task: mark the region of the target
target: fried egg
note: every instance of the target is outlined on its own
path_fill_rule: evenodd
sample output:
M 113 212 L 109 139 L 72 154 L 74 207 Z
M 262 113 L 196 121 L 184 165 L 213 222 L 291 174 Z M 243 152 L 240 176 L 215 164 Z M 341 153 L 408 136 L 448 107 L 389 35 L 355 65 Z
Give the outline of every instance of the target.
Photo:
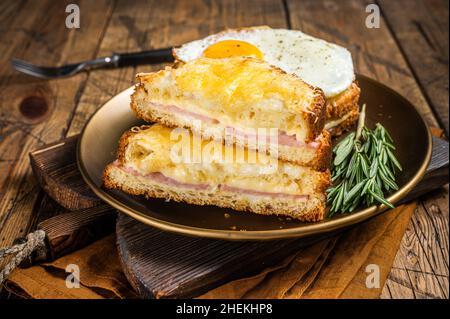
M 199 40 L 193 41 L 174 49 L 175 58 L 181 62 L 185 62 L 202 57 L 213 58 L 225 58 L 233 56 L 247 56 L 262 59 L 288 73 L 293 73 L 309 84 L 321 88 L 327 98 L 337 95 L 349 88 L 355 78 L 351 53 L 345 48 L 308 35 L 298 30 L 274 29 L 267 27 L 253 27 L 240 29 L 230 29 Z

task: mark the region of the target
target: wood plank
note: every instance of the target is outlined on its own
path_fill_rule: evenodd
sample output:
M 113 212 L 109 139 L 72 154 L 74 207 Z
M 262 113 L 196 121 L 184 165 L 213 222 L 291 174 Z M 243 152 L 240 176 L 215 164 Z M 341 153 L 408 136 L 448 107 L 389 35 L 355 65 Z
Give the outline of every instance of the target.
M 105 0 L 89 3 L 89 13 L 83 13 L 81 28 L 68 30 L 65 26 L 65 2 L 46 1 L 23 1 L 18 4 L 14 1 L 2 2 L 2 13 L 9 13 L 0 23 L 2 34 L 0 49 L 3 53 L 0 62 L 1 77 L 0 82 L 0 159 L 0 168 L 3 173 L 0 177 L 0 246 L 10 245 L 15 238 L 25 235 L 36 212 L 36 200 L 44 198 L 31 172 L 27 153 L 41 145 L 57 140 L 65 135 L 74 108 L 88 76 L 85 72 L 66 79 L 47 81 L 39 80 L 17 73 L 10 68 L 8 60 L 12 57 L 22 58 L 40 64 L 56 64 L 92 58 L 96 55 L 99 41 L 107 24 L 113 5 L 112 1 Z M 80 8 L 87 7 L 88 1 L 79 1 Z M 15 16 L 12 21 L 9 16 Z
M 383 17 L 379 29 L 367 29 L 364 23 L 366 16 L 365 7 L 373 1 L 354 0 L 335 2 L 306 0 L 308 1 L 287 1 L 292 28 L 302 30 L 308 33 L 345 46 L 352 52 L 356 71 L 375 78 L 393 88 L 406 97 L 415 105 L 430 125 L 438 125 L 438 122 L 415 80 L 414 76 L 404 58 Z M 394 265 L 398 269 L 391 272 L 381 297 L 406 298 L 411 297 L 415 298 L 433 295 L 442 298 L 445 294 L 445 284 L 441 283 L 449 278 L 441 280 L 434 276 L 422 274 L 420 268 L 414 269 L 416 273 L 408 271 L 406 266 L 408 253 L 413 248 L 421 263 L 427 263 L 426 256 L 432 255 L 432 251 L 426 246 L 419 245 L 420 239 L 416 233 L 411 230 L 411 223 L 409 232 L 405 235 Z M 448 204 L 440 201 L 437 205 L 441 211 L 448 213 Z M 419 218 L 416 213 L 413 217 L 412 223 Z M 427 206 L 429 202 L 425 201 L 418 206 Z M 423 267 L 429 270 L 432 266 L 423 264 Z M 448 253 L 448 245 L 444 250 L 444 255 Z M 433 224 L 432 220 L 426 223 Z
M 191 237 L 174 234 L 149 227 L 124 214 L 119 214 L 116 227 L 117 246 L 122 266 L 128 280 L 142 298 L 189 298 L 196 297 L 227 282 L 240 278 L 257 274 L 263 269 L 273 266 L 302 248 L 332 237 L 338 232 L 342 232 L 342 229 L 335 232 L 299 239 L 288 239 L 262 242 L 228 241 L 197 237 Z
M 417 237 L 412 221 L 408 227 L 408 228 L 398 253 L 394 262 L 392 271 L 388 278 L 399 285 L 411 290 L 413 297 L 417 298 L 421 295 L 438 296 L 443 294 L 436 276 L 428 276 L 426 272 L 432 268 L 423 254 L 423 250 Z
M 409 280 L 405 282 L 405 278 L 409 278 L 406 272 L 406 270 L 397 268 L 392 268 L 387 279 L 384 287 L 382 292 L 380 296 L 381 299 L 414 299 L 415 297 L 414 292 L 412 288 Z
M 419 256 L 420 267 L 427 277 L 430 277 L 438 283 L 437 289 L 429 291 L 431 294 L 440 298 L 449 299 L 449 279 L 448 238 L 449 234 L 448 193 L 448 185 L 445 192 L 441 192 L 430 194 L 421 204 L 417 212 L 412 219 L 415 233 L 420 243 L 424 256 Z M 429 263 L 429 268 L 424 267 Z
M 444 207 L 448 201 L 448 186 L 446 186 L 446 190 L 433 192 L 419 205 L 411 220 L 393 264 L 393 268 L 387 282 L 385 289 L 389 289 L 394 298 L 395 293 L 411 291 L 414 298 L 448 298 L 449 294 L 448 261 L 448 210 L 444 211 L 440 210 L 439 207 Z M 393 292 L 392 281 L 396 285 L 394 294 Z
M 411 68 L 417 81 L 420 85 L 425 96 L 434 110 L 447 135 L 449 134 L 449 79 L 448 66 L 449 52 L 449 5 L 448 1 L 436 0 L 399 0 L 395 1 L 379 0 L 379 4 L 386 21 Z
M 87 208 L 101 204 L 101 200 L 97 197 L 84 181 L 78 168 L 76 161 L 76 149 L 77 137 L 71 137 L 51 144 L 30 153 L 30 163 L 32 167 L 34 175 L 45 192 L 64 207 L 70 210 Z
M 47 245 L 47 252 L 46 256 L 40 256 L 35 261 L 53 260 L 78 250 L 111 233 L 115 229 L 117 211 L 107 204 L 103 204 L 89 208 L 85 208 L 75 211 L 68 211 L 43 221 L 38 224 L 37 228 L 43 230 L 45 233 Z
M 36 22 L 39 17 L 39 8 L 48 5 L 48 1 L 39 3 L 30 1 L 15 1 L 10 0 L 0 2 L 0 29 L 2 33 L 2 37 L 0 39 L 0 47 L 2 54 L 0 57 L 0 66 L 2 73 L 0 78 L 2 83 L 9 77 L 3 73 L 9 69 L 8 62 L 13 53 L 23 52 L 27 44 L 28 46 L 33 37 L 38 37 L 38 35 L 32 27 Z

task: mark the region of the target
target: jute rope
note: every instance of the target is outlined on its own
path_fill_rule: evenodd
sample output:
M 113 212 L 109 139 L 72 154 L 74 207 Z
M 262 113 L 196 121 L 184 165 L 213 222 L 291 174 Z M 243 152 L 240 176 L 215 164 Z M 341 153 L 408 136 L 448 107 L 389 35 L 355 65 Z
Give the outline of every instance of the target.
M 3 282 L 14 269 L 24 260 L 30 257 L 35 250 L 39 255 L 44 254 L 46 249 L 45 244 L 45 232 L 42 230 L 38 230 L 34 232 L 27 235 L 25 243 L 17 244 L 10 247 L 0 248 L 0 262 L 2 262 L 5 257 L 9 255 L 15 255 L 11 260 L 0 272 L 0 284 L 4 283 Z

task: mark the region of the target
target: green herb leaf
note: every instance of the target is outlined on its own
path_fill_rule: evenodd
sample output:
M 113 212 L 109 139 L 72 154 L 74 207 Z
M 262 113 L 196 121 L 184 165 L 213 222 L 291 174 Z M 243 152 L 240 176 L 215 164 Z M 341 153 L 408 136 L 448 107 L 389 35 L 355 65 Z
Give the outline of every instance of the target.
M 337 146 L 336 151 L 336 155 L 334 161 L 334 165 L 338 166 L 338 165 L 342 163 L 352 151 L 354 142 L 354 137 L 355 133 L 351 133 L 348 137 L 339 144 Z
M 375 129 L 372 130 L 364 126 L 365 112 L 364 106 L 358 124 L 357 133 L 353 132 L 349 134 L 339 143 L 333 149 L 334 158 L 332 172 L 332 180 L 334 185 L 327 190 L 327 201 L 331 206 L 328 217 L 330 217 L 337 213 L 348 213 L 354 211 L 358 206 L 363 205 L 369 206 L 378 203 L 383 204 L 391 208 L 395 207 L 384 197 L 384 191 L 398 190 L 398 186 L 395 181 L 395 173 L 403 169 L 394 154 L 395 148 L 393 139 L 387 130 L 379 123 L 376 124 Z

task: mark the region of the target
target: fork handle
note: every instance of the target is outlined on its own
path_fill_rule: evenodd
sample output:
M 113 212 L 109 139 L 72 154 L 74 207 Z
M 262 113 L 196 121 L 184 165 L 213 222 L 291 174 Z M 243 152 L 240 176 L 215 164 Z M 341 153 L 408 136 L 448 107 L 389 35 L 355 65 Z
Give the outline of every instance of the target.
M 172 48 L 164 48 L 160 49 L 130 53 L 113 53 L 112 59 L 118 67 L 133 65 L 146 64 L 156 64 L 166 62 L 173 62 L 174 59 L 172 55 Z

